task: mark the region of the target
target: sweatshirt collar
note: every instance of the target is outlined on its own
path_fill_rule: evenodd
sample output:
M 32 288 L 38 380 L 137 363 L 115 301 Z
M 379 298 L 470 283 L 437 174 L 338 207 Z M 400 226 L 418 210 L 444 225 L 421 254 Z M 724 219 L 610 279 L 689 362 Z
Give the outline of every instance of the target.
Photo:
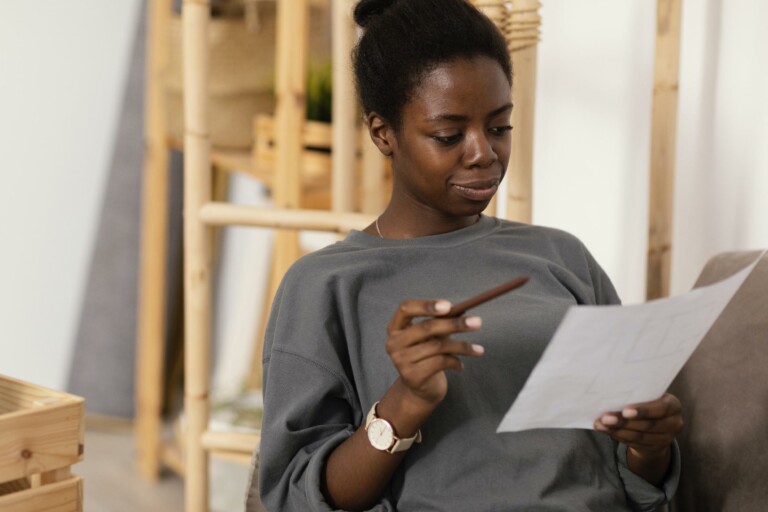
M 400 247 L 441 247 L 461 245 L 486 235 L 498 227 L 499 219 L 481 214 L 480 219 L 475 224 L 459 229 L 441 234 L 405 239 L 383 239 L 376 235 L 372 235 L 359 230 L 351 230 L 344 241 L 352 244 L 371 248 L 378 247 L 387 247 L 391 248 Z

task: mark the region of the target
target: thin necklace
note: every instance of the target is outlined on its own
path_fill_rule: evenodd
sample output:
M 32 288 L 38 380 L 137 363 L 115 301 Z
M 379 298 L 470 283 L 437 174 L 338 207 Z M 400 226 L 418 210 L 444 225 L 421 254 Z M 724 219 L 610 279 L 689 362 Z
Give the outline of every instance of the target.
M 379 218 L 381 217 L 377 217 L 375 220 L 375 227 L 380 238 L 383 239 L 385 238 L 382 233 L 379 226 Z M 476 222 L 480 220 L 481 216 L 481 214 L 478 214 Z

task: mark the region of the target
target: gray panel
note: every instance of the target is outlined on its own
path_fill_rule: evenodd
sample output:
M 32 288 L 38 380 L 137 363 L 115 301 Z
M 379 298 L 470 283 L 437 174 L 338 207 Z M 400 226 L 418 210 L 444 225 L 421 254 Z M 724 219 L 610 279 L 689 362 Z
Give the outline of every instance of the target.
M 87 399 L 87 412 L 120 417 L 132 417 L 134 412 L 134 388 L 138 268 L 140 245 L 141 195 L 144 150 L 143 129 L 146 12 L 143 6 L 136 32 L 110 171 L 108 177 L 87 285 L 81 312 L 68 389 Z M 181 157 L 175 153 L 171 161 L 170 178 L 171 201 L 169 262 L 171 313 L 178 312 L 181 297 L 179 289 L 181 214 Z M 169 330 L 177 329 L 178 322 L 169 322 Z

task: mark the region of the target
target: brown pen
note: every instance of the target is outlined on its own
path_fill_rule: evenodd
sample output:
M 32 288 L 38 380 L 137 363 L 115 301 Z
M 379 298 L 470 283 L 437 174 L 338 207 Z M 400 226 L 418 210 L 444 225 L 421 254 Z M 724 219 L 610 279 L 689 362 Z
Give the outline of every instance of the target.
M 470 309 L 510 291 L 520 287 L 529 281 L 528 276 L 521 276 L 504 283 L 498 286 L 488 290 L 478 295 L 453 306 L 448 313 L 439 316 L 439 318 L 453 318 L 461 315 Z

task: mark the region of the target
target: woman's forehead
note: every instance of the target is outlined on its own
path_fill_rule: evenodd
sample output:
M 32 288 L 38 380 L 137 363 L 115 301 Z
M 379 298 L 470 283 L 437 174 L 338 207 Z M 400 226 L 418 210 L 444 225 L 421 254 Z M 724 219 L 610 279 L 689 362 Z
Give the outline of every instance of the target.
M 489 115 L 510 104 L 511 92 L 509 83 L 500 65 L 495 61 L 486 57 L 456 59 L 436 66 L 424 75 L 411 96 L 403 111 L 404 116 L 415 116 L 425 120 L 472 115 Z

